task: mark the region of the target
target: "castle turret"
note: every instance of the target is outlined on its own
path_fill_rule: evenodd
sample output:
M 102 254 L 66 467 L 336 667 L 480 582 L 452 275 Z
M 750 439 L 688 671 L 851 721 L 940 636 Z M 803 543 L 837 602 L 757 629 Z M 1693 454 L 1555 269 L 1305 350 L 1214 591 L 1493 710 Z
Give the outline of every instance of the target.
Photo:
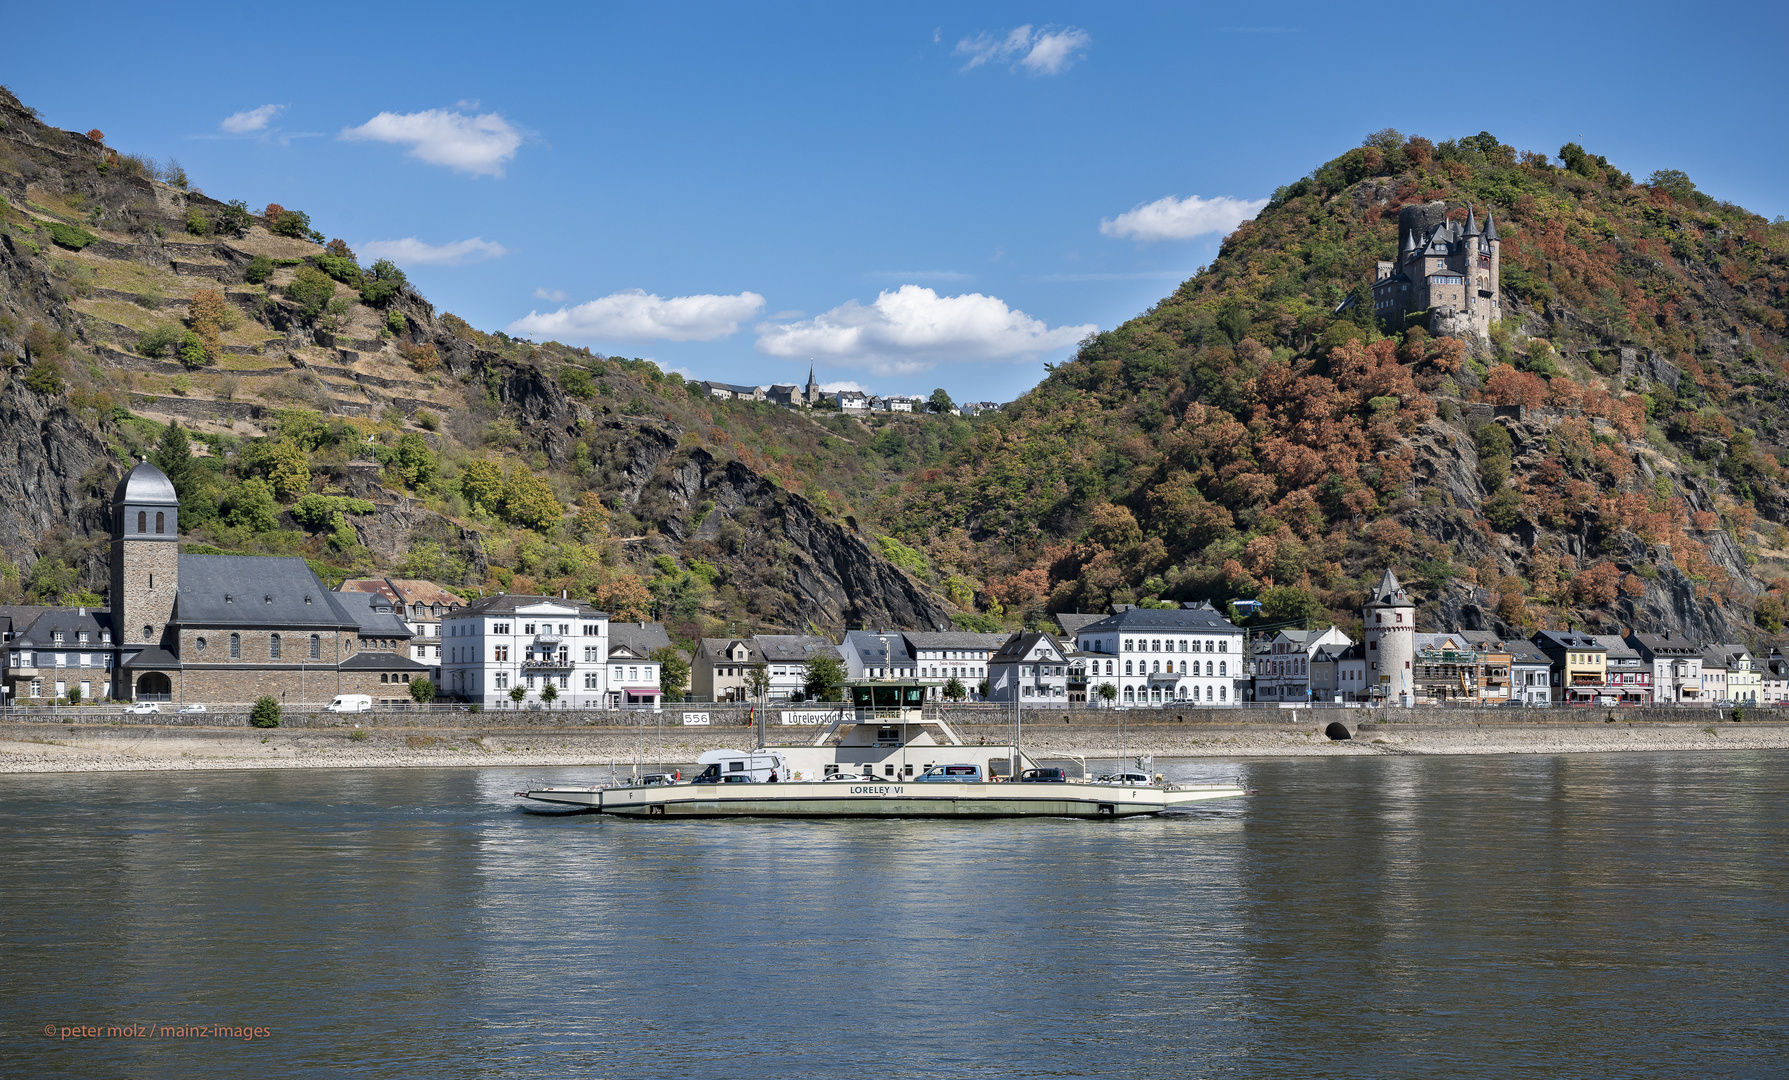
M 1406 590 L 1400 585 L 1391 569 L 1387 568 L 1381 581 L 1363 609 L 1369 682 L 1387 704 L 1409 706 L 1413 699 L 1414 623 L 1415 607 Z
M 1479 236 L 1480 232 L 1476 220 L 1475 210 L 1469 203 L 1469 214 L 1463 236 L 1470 238 Z

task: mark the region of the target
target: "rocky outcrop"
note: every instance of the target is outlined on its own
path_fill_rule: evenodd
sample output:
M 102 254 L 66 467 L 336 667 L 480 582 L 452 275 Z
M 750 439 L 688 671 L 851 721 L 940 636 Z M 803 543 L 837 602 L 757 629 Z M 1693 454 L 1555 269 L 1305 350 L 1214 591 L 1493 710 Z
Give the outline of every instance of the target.
M 34 393 L 16 375 L 0 383 L 0 547 L 8 559 L 30 564 L 48 536 L 71 531 L 76 533 L 105 527 L 105 510 L 93 499 L 109 494 L 111 458 L 98 436 L 69 409 L 63 396 Z

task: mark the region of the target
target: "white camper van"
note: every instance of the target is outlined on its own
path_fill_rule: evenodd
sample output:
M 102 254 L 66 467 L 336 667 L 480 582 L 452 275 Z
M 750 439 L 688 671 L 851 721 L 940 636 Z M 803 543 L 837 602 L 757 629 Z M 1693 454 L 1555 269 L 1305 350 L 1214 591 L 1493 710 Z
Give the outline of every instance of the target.
M 706 751 L 698 756 L 697 764 L 703 768 L 691 779 L 697 783 L 723 783 L 788 781 L 794 779 L 785 756 L 770 748 L 747 752 L 723 749 Z
M 360 694 L 337 695 L 326 707 L 326 712 L 337 713 L 357 713 L 370 711 L 372 707 L 372 699 L 370 695 Z

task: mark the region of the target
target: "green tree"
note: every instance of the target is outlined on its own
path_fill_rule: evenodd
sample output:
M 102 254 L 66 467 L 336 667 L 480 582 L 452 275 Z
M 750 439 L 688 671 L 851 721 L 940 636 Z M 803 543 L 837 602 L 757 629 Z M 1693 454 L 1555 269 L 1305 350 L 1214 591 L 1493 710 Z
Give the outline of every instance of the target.
M 1109 707 L 1118 696 L 1118 690 L 1116 686 L 1110 682 L 1100 683 L 1097 689 L 1097 693 L 1100 699 Z
M 195 464 L 190 449 L 190 442 L 186 432 L 176 420 L 172 420 L 163 430 L 157 442 L 156 449 L 150 456 L 151 461 L 167 476 L 182 504 L 187 503 L 191 497 L 194 479 Z
M 484 459 L 476 459 L 465 463 L 458 479 L 461 492 L 469 504 L 476 510 L 495 513 L 501 510 L 504 487 L 504 480 L 500 467 L 496 462 Z
M 215 225 L 216 232 L 220 235 L 239 237 L 245 236 L 252 223 L 252 216 L 244 200 L 233 200 L 218 210 Z
M 1292 585 L 1272 587 L 1261 594 L 1263 620 L 1270 622 L 1293 622 L 1306 629 L 1317 629 L 1325 616 L 1325 608 L 1313 591 L 1303 586 Z
M 372 307 L 384 306 L 397 296 L 408 283 L 404 272 L 388 259 L 378 259 L 364 273 L 364 283 L 361 290 L 363 301 Z
M 675 646 L 667 645 L 652 652 L 651 657 L 660 667 L 660 690 L 665 699 L 675 701 L 682 701 L 690 672 L 690 665 Z
M 967 689 L 960 679 L 952 677 L 947 682 L 942 689 L 943 696 L 950 701 L 961 701 L 967 696 Z
M 420 433 L 410 432 L 400 437 L 396 446 L 394 463 L 408 486 L 416 488 L 426 484 L 434 478 L 437 472 L 436 459 L 425 438 Z
M 224 516 L 226 524 L 249 529 L 256 533 L 271 531 L 277 525 L 279 509 L 271 488 L 263 479 L 252 477 L 240 482 L 225 500 Z
M 70 705 L 77 705 L 81 702 L 82 692 L 79 684 L 70 684 L 66 691 L 66 696 Z
M 61 369 L 52 359 L 40 358 L 33 363 L 26 374 L 24 381 L 27 388 L 39 394 L 51 394 L 60 393 L 63 388 L 63 377 Z
M 948 414 L 955 405 L 950 396 L 943 388 L 935 388 L 928 400 L 928 407 L 932 412 L 940 414 Z
M 77 575 L 75 568 L 60 558 L 52 556 L 38 559 L 25 574 L 25 584 L 32 601 L 55 603 L 75 592 Z
M 292 281 L 285 289 L 287 296 L 301 305 L 303 318 L 312 319 L 321 314 L 334 295 L 336 282 L 324 272 L 312 266 L 302 266 L 297 271 Z
M 251 711 L 250 722 L 255 728 L 274 728 L 280 726 L 282 714 L 282 708 L 279 700 L 269 695 L 264 695 L 256 699 Z
M 503 485 L 502 510 L 504 518 L 512 523 L 537 531 L 544 531 L 558 523 L 564 511 L 546 478 L 524 467 L 518 466 L 511 470 Z
M 842 701 L 846 674 L 842 659 L 835 654 L 828 652 L 823 652 L 813 656 L 808 660 L 804 690 L 809 699 L 823 701 Z
M 274 492 L 282 501 L 291 501 L 308 490 L 311 480 L 308 454 L 293 438 L 283 437 L 272 448 L 270 458 L 269 481 Z
M 760 699 L 767 693 L 770 683 L 770 678 L 767 667 L 763 665 L 756 665 L 748 668 L 745 678 L 747 688 L 754 699 Z
M 550 703 L 557 699 L 558 693 L 556 685 L 551 681 L 551 677 L 547 677 L 540 691 L 540 698 L 545 702 Z
M 518 684 L 510 689 L 508 697 L 514 702 L 518 704 L 523 700 L 526 695 L 526 691 L 522 685 Z
M 414 679 L 409 685 L 409 691 L 413 701 L 419 704 L 428 704 L 435 698 L 437 690 L 434 683 L 426 677 Z

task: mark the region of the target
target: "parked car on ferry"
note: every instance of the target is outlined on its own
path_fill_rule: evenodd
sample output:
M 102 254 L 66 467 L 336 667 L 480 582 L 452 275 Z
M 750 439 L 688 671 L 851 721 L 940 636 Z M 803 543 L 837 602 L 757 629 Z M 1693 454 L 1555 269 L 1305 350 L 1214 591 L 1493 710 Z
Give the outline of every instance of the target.
M 1036 768 L 1023 771 L 1018 778 L 1018 782 L 1055 783 L 1064 783 L 1068 781 L 1066 770 L 1061 768 Z
M 950 764 L 931 767 L 915 780 L 919 782 L 981 782 L 983 778 L 980 766 L 973 764 Z
M 123 711 L 125 715 L 143 715 L 160 713 L 159 703 L 153 702 L 141 702 L 126 707 Z
M 206 706 L 200 703 L 191 703 L 180 708 L 177 712 L 180 714 L 203 714 L 207 712 Z
M 1147 785 L 1152 783 L 1151 777 L 1144 773 L 1127 771 L 1101 776 L 1098 782 L 1109 784 Z

